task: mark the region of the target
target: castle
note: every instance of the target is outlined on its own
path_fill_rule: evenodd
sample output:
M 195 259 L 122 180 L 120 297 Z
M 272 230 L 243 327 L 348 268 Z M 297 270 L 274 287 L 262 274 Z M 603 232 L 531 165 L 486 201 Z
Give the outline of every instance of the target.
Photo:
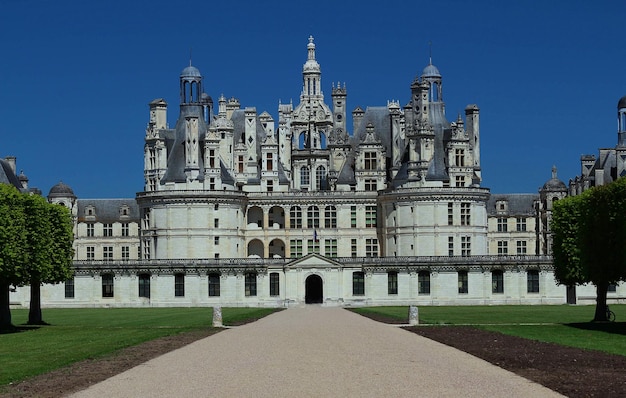
M 203 91 L 203 76 L 191 63 L 180 74 L 180 114 L 172 129 L 168 124 L 166 100 L 156 99 L 149 103 L 149 121 L 145 132 L 144 163 L 145 186 L 133 199 L 79 199 L 68 185 L 59 183 L 48 192 L 49 201 L 70 207 L 75 220 L 75 277 L 66 283 L 42 288 L 43 306 L 285 306 L 309 303 L 329 305 L 559 304 L 593 299 L 593 287 L 566 288 L 555 284 L 551 262 L 549 225 L 553 201 L 566 197 L 570 189 L 553 173 L 538 194 L 493 195 L 481 183 L 479 106 L 467 105 L 464 116 L 451 122 L 446 118 L 442 75 L 431 61 L 408 86 L 406 106 L 391 100 L 386 105 L 352 109 L 352 126 L 348 126 L 347 86 L 333 85 L 329 104 L 324 96 L 321 69 L 316 57 L 314 40 L 310 36 L 303 70 L 299 104 L 279 104 L 277 121 L 267 112 L 258 113 L 256 107 L 242 107 L 238 100 L 221 95 L 216 102 Z M 29 288 L 19 288 L 10 298 L 14 304 L 27 305 Z

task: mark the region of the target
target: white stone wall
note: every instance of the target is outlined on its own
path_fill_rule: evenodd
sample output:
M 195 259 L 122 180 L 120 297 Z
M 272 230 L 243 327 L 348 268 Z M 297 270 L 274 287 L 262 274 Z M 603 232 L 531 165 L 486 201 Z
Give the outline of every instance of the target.
M 175 307 L 220 305 L 225 306 L 258 306 L 279 307 L 305 303 L 307 276 L 316 275 L 322 278 L 324 305 L 334 306 L 389 305 L 492 305 L 515 304 L 564 304 L 566 300 L 566 287 L 556 285 L 552 271 L 539 271 L 540 292 L 528 294 L 526 270 L 508 270 L 504 272 L 504 293 L 492 293 L 492 276 L 490 270 L 468 270 L 468 293 L 458 293 L 458 274 L 456 270 L 443 270 L 430 272 L 430 294 L 418 293 L 418 277 L 416 272 L 408 272 L 400 268 L 398 274 L 398 294 L 387 294 L 387 271 L 365 271 L 365 295 L 354 295 L 352 290 L 353 274 L 363 268 L 341 267 L 331 267 L 318 261 L 317 265 L 310 263 L 299 266 L 268 270 L 257 274 L 257 296 L 245 296 L 243 272 L 221 274 L 220 282 L 220 297 L 209 297 L 207 272 L 189 273 L 185 276 L 185 297 L 174 297 L 174 274 L 152 274 L 150 278 L 150 298 L 139 297 L 139 277 L 135 274 L 116 274 L 114 278 L 114 298 L 102 297 L 102 279 L 100 275 L 76 275 L 75 280 L 75 298 L 65 298 L 65 284 L 47 285 L 42 286 L 42 306 L 48 307 Z M 591 285 L 577 286 L 577 304 L 595 304 L 595 287 Z M 11 305 L 28 307 L 29 303 L 29 287 L 22 287 L 10 294 Z M 626 302 L 626 284 L 617 285 L 616 292 L 608 294 L 609 303 Z M 278 296 L 270 296 L 269 284 L 271 272 L 278 272 L 280 281 L 280 291 Z

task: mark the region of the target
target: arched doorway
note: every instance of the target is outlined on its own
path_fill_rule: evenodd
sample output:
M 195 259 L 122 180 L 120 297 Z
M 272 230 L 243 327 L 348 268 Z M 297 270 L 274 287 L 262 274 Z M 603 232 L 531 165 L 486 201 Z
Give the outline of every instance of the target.
M 323 283 L 321 277 L 317 275 L 311 275 L 306 278 L 305 283 L 305 304 L 319 304 L 323 303 Z

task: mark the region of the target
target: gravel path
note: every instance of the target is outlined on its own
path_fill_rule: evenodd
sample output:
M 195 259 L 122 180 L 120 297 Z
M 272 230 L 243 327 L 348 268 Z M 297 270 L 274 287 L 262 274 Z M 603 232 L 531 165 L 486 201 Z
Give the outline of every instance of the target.
M 305 306 L 275 313 L 256 322 L 227 330 L 161 356 L 79 392 L 74 397 L 234 397 L 484 397 L 556 397 L 560 395 L 548 389 L 463 352 L 390 325 L 379 323 L 340 308 Z

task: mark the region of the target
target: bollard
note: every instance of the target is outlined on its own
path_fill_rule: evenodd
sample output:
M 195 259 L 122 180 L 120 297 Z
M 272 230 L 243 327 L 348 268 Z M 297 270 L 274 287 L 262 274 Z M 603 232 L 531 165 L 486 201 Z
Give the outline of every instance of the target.
M 419 324 L 419 312 L 417 306 L 410 305 L 409 310 L 409 324 L 410 326 L 414 326 Z
M 212 323 L 213 327 L 223 327 L 222 318 L 222 310 L 220 306 L 216 306 L 214 307 L 213 308 L 213 319 Z

